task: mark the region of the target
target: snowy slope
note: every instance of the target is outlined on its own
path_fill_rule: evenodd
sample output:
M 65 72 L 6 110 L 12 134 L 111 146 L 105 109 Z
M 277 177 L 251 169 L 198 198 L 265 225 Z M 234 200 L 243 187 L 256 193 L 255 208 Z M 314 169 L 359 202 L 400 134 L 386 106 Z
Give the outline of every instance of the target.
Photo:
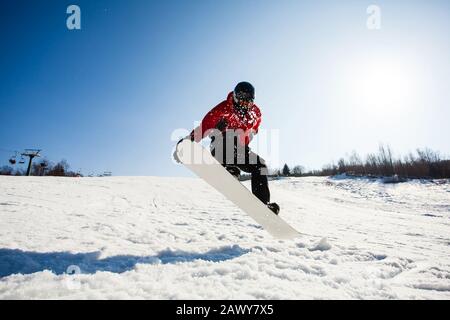
M 394 185 L 387 185 L 363 179 L 295 178 L 271 181 L 272 199 L 282 206 L 281 216 L 302 233 L 302 237 L 294 241 L 276 241 L 232 204 L 201 180 L 192 178 L 126 177 L 94 178 L 9 177 L 1 176 L 0 181 L 0 299 L 22 298 L 117 299 L 139 298 L 152 299 L 373 299 L 450 299 L 450 183 L 411 182 Z

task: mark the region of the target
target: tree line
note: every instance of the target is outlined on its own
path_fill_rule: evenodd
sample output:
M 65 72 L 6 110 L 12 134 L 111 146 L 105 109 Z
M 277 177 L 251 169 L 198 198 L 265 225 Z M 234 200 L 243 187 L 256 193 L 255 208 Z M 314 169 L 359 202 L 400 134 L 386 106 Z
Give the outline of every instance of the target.
M 66 160 L 62 160 L 56 163 L 56 164 L 46 159 L 43 159 L 39 161 L 35 161 L 32 163 L 31 174 L 33 176 L 55 176 L 74 177 L 78 177 L 82 176 L 79 172 L 75 172 L 70 170 L 70 166 Z M 6 165 L 0 168 L 0 175 L 7 175 L 22 176 L 26 175 L 26 170 L 21 168 L 14 169 L 13 167 Z
M 368 154 L 363 160 L 356 152 L 352 152 L 349 156 L 340 158 L 337 163 L 333 163 L 326 165 L 320 170 L 313 170 L 305 171 L 303 167 L 298 165 L 290 169 L 286 163 L 282 169 L 272 170 L 270 176 L 331 176 L 341 174 L 345 174 L 355 176 L 382 177 L 390 177 L 395 176 L 399 178 L 410 179 L 445 179 L 450 178 L 450 159 L 442 157 L 439 152 L 427 148 L 423 149 L 417 149 L 414 154 L 411 152 L 405 156 L 399 157 L 394 157 L 392 150 L 389 146 L 380 145 L 377 153 Z

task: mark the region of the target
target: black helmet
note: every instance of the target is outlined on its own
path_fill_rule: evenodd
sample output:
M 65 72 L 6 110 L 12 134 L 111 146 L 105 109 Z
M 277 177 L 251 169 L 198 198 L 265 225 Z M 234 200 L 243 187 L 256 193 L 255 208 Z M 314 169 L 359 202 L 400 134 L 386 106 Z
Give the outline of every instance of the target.
M 240 106 L 248 106 L 249 103 L 252 104 L 255 98 L 255 90 L 253 86 L 253 85 L 248 82 L 241 82 L 236 85 L 236 86 L 234 90 L 234 102 Z

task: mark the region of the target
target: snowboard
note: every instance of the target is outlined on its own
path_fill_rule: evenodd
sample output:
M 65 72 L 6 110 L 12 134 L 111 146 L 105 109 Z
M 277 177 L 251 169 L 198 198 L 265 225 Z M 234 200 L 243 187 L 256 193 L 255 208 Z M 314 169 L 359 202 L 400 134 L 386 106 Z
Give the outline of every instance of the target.
M 294 239 L 301 234 L 297 231 L 280 217 L 276 215 L 231 174 L 213 157 L 209 151 L 200 144 L 187 139 L 185 139 L 177 145 L 176 153 L 181 163 L 223 195 L 251 217 L 276 239 Z

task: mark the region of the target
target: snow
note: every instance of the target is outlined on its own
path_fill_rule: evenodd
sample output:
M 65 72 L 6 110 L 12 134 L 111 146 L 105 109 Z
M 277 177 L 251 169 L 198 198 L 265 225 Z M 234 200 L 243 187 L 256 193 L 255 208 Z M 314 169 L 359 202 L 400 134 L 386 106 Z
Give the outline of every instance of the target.
M 314 251 L 318 250 L 323 251 L 329 250 L 331 249 L 331 245 L 328 243 L 327 238 L 322 238 L 319 243 L 312 248 L 311 247 L 310 251 Z
M 450 181 L 429 182 L 417 181 L 395 184 L 384 184 L 377 180 L 343 177 L 337 179 L 321 177 L 280 179 L 270 182 L 273 201 L 280 203 L 282 217 L 303 234 L 294 241 L 275 240 L 248 216 L 201 180 L 192 178 L 132 177 L 76 178 L 36 177 L 12 177 L 0 176 L 0 299 L 313 299 L 450 299 Z

